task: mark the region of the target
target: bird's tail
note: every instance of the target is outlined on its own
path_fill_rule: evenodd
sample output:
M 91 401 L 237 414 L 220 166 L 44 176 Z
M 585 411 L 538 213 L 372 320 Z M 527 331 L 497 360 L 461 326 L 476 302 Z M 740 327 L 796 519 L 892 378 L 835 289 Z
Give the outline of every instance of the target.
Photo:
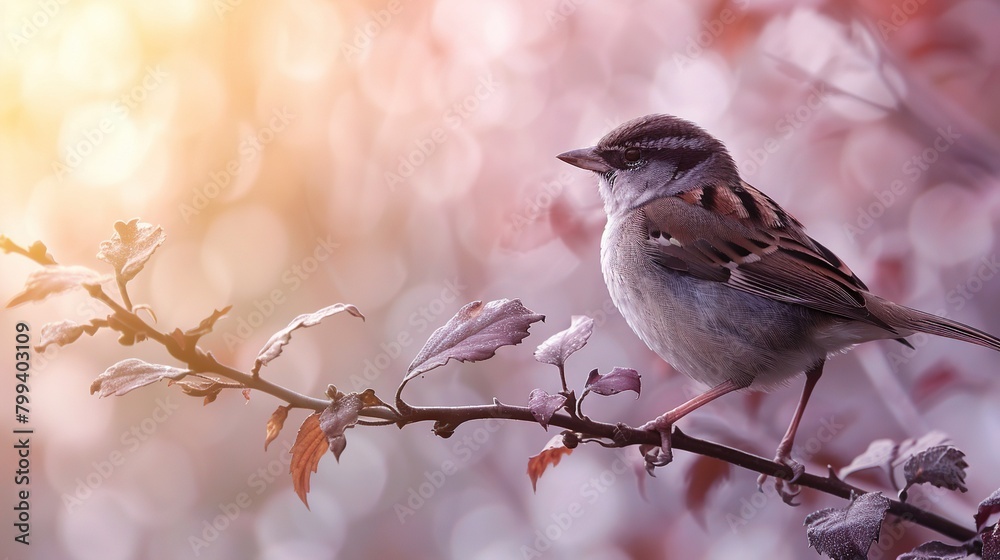
M 893 325 L 905 329 L 950 338 L 975 344 L 1000 351 L 1000 338 L 962 323 L 919 310 L 897 305 L 898 309 L 896 315 L 897 320 Z

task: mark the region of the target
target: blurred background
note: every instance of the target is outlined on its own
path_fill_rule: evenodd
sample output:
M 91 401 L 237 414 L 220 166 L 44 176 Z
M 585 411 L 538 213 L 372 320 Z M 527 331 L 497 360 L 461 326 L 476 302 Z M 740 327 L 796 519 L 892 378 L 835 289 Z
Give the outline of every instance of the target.
M 135 218 L 163 226 L 168 239 L 131 286 L 132 301 L 151 305 L 164 331 L 195 326 L 215 308 L 234 307 L 202 344 L 224 362 L 248 370 L 263 342 L 294 317 L 340 301 L 355 304 L 368 316 L 365 323 L 341 314 L 303 332 L 262 373 L 276 383 L 319 397 L 330 383 L 346 391 L 372 387 L 388 399 L 423 341 L 467 301 L 513 297 L 547 318 L 524 343 L 480 364 L 451 364 L 407 386 L 414 404 L 526 403 L 531 388 L 558 389 L 556 369 L 533 361 L 532 349 L 581 313 L 596 319 L 592 342 L 569 361 L 569 381 L 579 389 L 592 368 L 632 367 L 643 373 L 643 394 L 587 399 L 591 417 L 636 425 L 682 402 L 703 388 L 672 371 L 634 336 L 609 301 L 597 261 L 603 217 L 593 176 L 554 159 L 562 151 L 590 145 L 621 121 L 661 111 L 694 120 L 728 144 L 744 176 L 795 215 L 880 295 L 1000 334 L 998 224 L 1000 5 L 990 2 L 732 0 L 611 3 L 592 0 L 437 2 L 295 0 L 281 3 L 213 1 L 6 0 L 0 8 L 0 232 L 23 244 L 43 239 L 58 262 L 111 270 L 94 256 L 116 220 Z M 131 357 L 177 365 L 153 343 L 122 348 L 105 332 L 35 357 L 31 386 L 31 547 L 12 543 L 14 439 L 2 445 L 2 550 L 16 558 L 534 558 L 800 558 L 810 556 L 802 520 L 809 512 L 844 502 L 806 490 L 797 509 L 755 489 L 755 474 L 681 452 L 655 479 L 633 474 L 637 456 L 585 445 L 544 475 L 533 493 L 524 466 L 553 435 L 527 423 L 470 423 L 446 441 L 432 436 L 429 425 L 352 429 L 340 464 L 326 456 L 313 478 L 308 511 L 291 490 L 286 452 L 305 413 L 295 410 L 268 452 L 262 450 L 265 422 L 279 402 L 265 394 L 226 393 L 208 406 L 162 384 L 101 401 L 88 393 L 91 381 L 113 363 Z M 831 361 L 803 421 L 794 455 L 818 473 L 844 466 L 877 438 L 905 439 L 941 429 L 969 456 L 968 494 L 912 490 L 926 506 L 969 527 L 976 504 L 998 487 L 997 408 L 1000 362 L 988 349 L 918 336 L 911 351 L 894 342 L 873 343 Z M 771 457 L 802 387 L 799 381 L 769 395 L 730 395 L 683 420 L 683 431 Z M 0 312 L 8 349 L 18 320 L 29 322 L 35 336 L 45 322 L 101 316 L 106 310 L 76 292 Z M 937 536 L 907 523 L 887 528 L 871 557 L 891 558 Z M 11 298 L 36 265 L 16 255 L 0 255 L 0 297 Z M 854 482 L 892 494 L 883 472 L 861 475 Z M 14 380 L 9 372 L 0 385 L 4 411 L 14 407 Z

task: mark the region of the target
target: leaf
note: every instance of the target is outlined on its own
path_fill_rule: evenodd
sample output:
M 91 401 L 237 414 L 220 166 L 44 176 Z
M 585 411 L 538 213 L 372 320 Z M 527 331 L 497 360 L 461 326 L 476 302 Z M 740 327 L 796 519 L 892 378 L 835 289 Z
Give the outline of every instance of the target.
M 88 284 L 98 284 L 108 280 L 108 276 L 103 276 L 88 268 L 81 266 L 67 266 L 56 265 L 45 267 L 31 273 L 26 281 L 24 290 L 12 298 L 5 307 L 10 308 L 29 301 L 40 301 L 51 295 L 59 293 Z
M 1000 524 L 992 525 L 992 530 L 988 529 L 981 534 L 982 542 L 983 540 L 982 556 L 983 560 L 1000 560 Z
M 110 264 L 114 267 L 118 278 L 126 282 L 132 280 L 141 270 L 157 248 L 166 239 L 162 227 L 140 222 L 137 218 L 127 222 L 117 221 L 114 225 L 115 232 L 110 240 L 102 241 L 96 257 Z
M 931 541 L 920 545 L 910 552 L 900 555 L 896 560 L 961 560 L 967 558 L 971 552 L 963 545 L 950 545 L 937 541 Z
M 899 445 L 890 439 L 878 439 L 870 443 L 866 451 L 854 458 L 850 464 L 842 468 L 838 473 L 838 477 L 843 479 L 851 474 L 876 467 L 880 467 L 888 472 L 892 468 L 891 464 L 895 457 L 898 451 Z
M 355 426 L 359 417 L 359 413 L 364 406 L 363 397 L 358 393 L 348 393 L 333 401 L 321 414 L 319 420 L 321 428 L 327 438 L 329 446 L 337 461 L 347 444 L 345 430 Z
M 551 395 L 541 389 L 533 389 L 529 395 L 528 406 L 534 419 L 541 424 L 543 428 L 547 430 L 548 422 L 556 411 L 564 405 L 567 399 L 564 395 L 559 394 Z
M 269 419 L 266 426 L 266 436 L 264 446 L 264 450 L 266 451 L 269 445 L 279 434 L 287 417 L 291 406 L 278 406 Z
M 40 332 L 40 338 L 39 343 L 35 346 L 36 352 L 44 352 L 48 346 L 52 345 L 61 346 L 67 345 L 75 341 L 85 333 L 92 336 L 102 327 L 108 327 L 108 319 L 92 319 L 88 324 L 78 324 L 70 320 L 66 320 L 43 325 Z
M 984 500 L 979 504 L 977 513 L 975 514 L 974 518 L 977 530 L 981 529 L 985 524 L 990 516 L 996 513 L 1000 512 L 1000 488 L 992 493 L 989 497 Z
M 305 419 L 298 430 L 295 442 L 289 452 L 293 456 L 288 470 L 292 476 L 293 488 L 308 509 L 307 495 L 310 489 L 310 483 L 311 473 L 317 472 L 319 461 L 329 448 L 329 444 L 320 425 L 319 418 L 321 413 L 315 412 Z
M 685 505 L 702 528 L 706 527 L 705 513 L 708 497 L 712 490 L 730 478 L 731 470 L 731 465 L 724 461 L 705 456 L 697 455 L 686 475 Z M 641 480 L 647 477 L 639 476 Z
M 854 499 L 846 508 L 828 508 L 810 514 L 805 519 L 809 544 L 821 554 L 825 554 L 834 560 L 864 560 L 872 543 L 878 540 L 882 522 L 891 502 L 879 493 L 866 493 Z
M 165 379 L 179 380 L 192 372 L 170 366 L 148 363 L 138 359 L 131 358 L 119 362 L 110 367 L 93 382 L 90 388 L 91 395 L 99 391 L 99 397 L 105 397 L 110 395 L 121 396 L 135 389 Z
M 320 323 L 325 318 L 338 313 L 346 311 L 351 315 L 364 320 L 364 316 L 354 305 L 338 303 L 308 314 L 303 314 L 296 317 L 284 328 L 272 335 L 259 352 L 251 371 L 254 375 L 258 374 L 261 368 L 280 355 L 284 346 L 290 342 L 292 332 L 297 329 L 310 327 Z
M 571 317 L 571 326 L 567 329 L 553 335 L 538 346 L 534 354 L 537 361 L 562 367 L 569 356 L 584 347 L 592 333 L 594 323 L 593 319 L 587 316 L 576 315 Z
M 538 480 L 549 466 L 555 467 L 564 455 L 568 455 L 572 453 L 572 449 L 567 448 L 564 443 L 563 434 L 557 434 L 552 437 L 541 451 L 535 456 L 529 457 L 527 471 L 532 483 L 533 491 L 537 491 L 536 485 Z
M 912 485 L 928 483 L 936 487 L 967 492 L 964 481 L 966 475 L 965 470 L 969 465 L 964 461 L 965 453 L 952 446 L 937 446 L 916 454 L 908 459 L 904 466 L 904 473 L 906 484 L 900 492 L 900 499 L 905 501 L 906 491 Z
M 641 377 L 634 369 L 615 367 L 612 371 L 604 375 L 599 374 L 597 368 L 591 372 L 585 385 L 585 392 L 592 392 L 604 396 L 609 396 L 622 392 L 631 390 L 637 393 L 637 398 L 640 393 L 641 385 Z
M 42 265 L 53 265 L 57 264 L 53 257 L 48 253 L 45 245 L 40 241 L 36 241 L 26 249 L 21 247 L 4 235 L 0 235 L 0 249 L 6 253 L 16 253 L 21 254 Z
M 943 432 L 934 430 L 917 439 L 909 438 L 901 441 L 897 459 L 893 463 L 893 467 L 903 463 L 913 456 L 930 448 L 947 444 L 950 440 L 949 436 Z
M 500 299 L 484 304 L 480 301 L 474 301 L 464 306 L 443 326 L 434 331 L 409 367 L 404 382 L 442 365 L 453 359 L 463 362 L 473 362 L 491 358 L 499 347 L 519 344 L 528 334 L 528 327 L 533 323 L 544 319 L 543 315 L 536 314 L 525 308 L 519 300 Z

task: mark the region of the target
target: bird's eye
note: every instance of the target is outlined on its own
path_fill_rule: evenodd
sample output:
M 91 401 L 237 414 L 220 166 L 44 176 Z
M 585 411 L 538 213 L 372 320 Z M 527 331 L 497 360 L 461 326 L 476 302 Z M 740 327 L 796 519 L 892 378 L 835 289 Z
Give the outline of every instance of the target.
M 626 149 L 623 155 L 623 159 L 626 164 L 631 165 L 637 164 L 641 161 L 642 157 L 641 150 L 636 147 L 631 147 Z

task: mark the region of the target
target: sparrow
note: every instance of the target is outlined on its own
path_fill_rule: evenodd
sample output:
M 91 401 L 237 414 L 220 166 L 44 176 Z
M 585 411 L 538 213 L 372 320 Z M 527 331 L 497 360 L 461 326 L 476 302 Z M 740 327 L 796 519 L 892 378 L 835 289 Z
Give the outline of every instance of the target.
M 674 422 L 711 401 L 736 390 L 773 390 L 804 372 L 806 382 L 787 431 L 777 447 L 774 461 L 792 469 L 791 484 L 801 476 L 805 468 L 790 457 L 795 437 L 806 406 L 829 357 L 864 342 L 892 338 L 908 346 L 905 337 L 921 332 L 969 342 L 1000 351 L 999 338 L 964 324 L 904 306 L 874 295 L 838 256 L 806 234 L 802 224 L 763 193 L 741 179 L 737 166 L 723 143 L 693 123 L 674 116 L 655 114 L 628 121 L 605 135 L 596 146 L 566 152 L 556 157 L 569 164 L 596 173 L 607 221 L 601 240 L 601 269 L 612 300 L 632 330 L 653 351 L 679 371 L 711 388 L 641 427 L 660 433 L 660 451 L 646 453 L 648 469 L 670 462 L 670 433 Z

